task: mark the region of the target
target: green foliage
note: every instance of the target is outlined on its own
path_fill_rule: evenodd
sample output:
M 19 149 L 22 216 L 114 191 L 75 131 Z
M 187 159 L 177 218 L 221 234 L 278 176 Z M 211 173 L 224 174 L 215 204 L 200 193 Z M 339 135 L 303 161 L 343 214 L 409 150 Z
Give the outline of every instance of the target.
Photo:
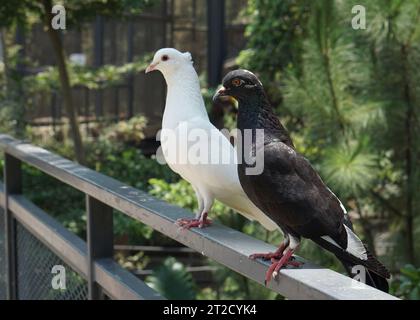
M 145 256 L 144 252 L 139 252 L 133 255 L 128 256 L 128 257 L 124 255 L 120 252 L 118 252 L 116 256 L 116 261 L 123 267 L 131 271 L 141 270 L 144 269 L 149 262 L 150 259 L 146 256 Z
M 12 111 L 17 107 L 16 104 L 9 100 L 5 100 L 0 98 L 1 99 L 0 106 L 0 132 L 13 134 L 15 131 L 16 125 L 17 123 L 14 116 L 16 114 Z
M 138 146 L 144 138 L 144 129 L 146 128 L 147 122 L 146 118 L 142 116 L 135 116 L 128 120 L 120 121 L 116 124 L 105 127 L 101 133 L 99 138 L 102 143 L 119 144 L 121 145 Z
M 1 2 L 0 11 L 0 26 L 9 26 L 17 22 L 23 24 L 31 21 L 31 16 L 35 15 L 39 17 L 43 16 L 43 2 L 51 3 L 52 5 L 59 4 L 64 6 L 66 10 L 66 23 L 70 26 L 80 26 L 81 23 L 93 20 L 98 15 L 110 17 L 123 16 L 130 14 L 137 14 L 156 3 L 156 0 L 66 0 L 62 1 L 48 0 L 41 1 L 25 0 L 9 0 Z
M 118 16 L 122 17 L 139 14 L 146 8 L 153 6 L 158 0 L 66 0 L 64 1 L 56 2 L 65 6 L 66 10 L 69 14 L 68 17 L 70 25 L 92 20 L 98 15 L 106 17 L 114 17 Z
M 367 152 L 361 143 L 353 142 L 351 145 L 343 144 L 326 149 L 321 166 L 321 171 L 327 182 L 332 185 L 337 192 L 347 197 L 360 193 L 373 187 L 376 178 L 378 174 L 378 167 L 376 158 L 374 154 Z
M 136 58 L 134 62 L 127 63 L 120 66 L 110 65 L 104 65 L 98 68 L 95 68 L 87 66 L 82 66 L 72 63 L 67 63 L 70 82 L 72 86 L 83 86 L 89 89 L 102 89 L 122 83 L 126 76 L 144 71 L 151 59 L 151 54 L 147 54 Z M 43 71 L 31 76 L 24 77 L 24 84 L 29 92 L 34 92 L 54 90 L 59 90 L 59 76 L 57 68 L 58 67 L 50 66 Z
M 250 0 L 245 14 L 250 18 L 250 22 L 247 27 L 245 35 L 248 37 L 247 49 L 241 52 L 238 60 L 239 64 L 255 72 L 260 73 L 262 81 L 268 86 L 270 92 L 275 94 L 275 88 L 278 84 L 277 81 L 286 65 L 299 65 L 299 53 L 302 51 L 300 39 L 304 36 L 305 31 L 304 27 L 309 16 L 309 2 L 302 0 L 272 1 Z
M 139 149 L 131 147 L 119 148 L 115 148 L 109 145 L 103 145 L 99 143 L 94 147 L 88 145 L 88 150 L 91 150 L 89 158 L 89 162 L 94 169 L 108 175 L 116 178 L 139 189 L 147 190 L 149 180 L 157 176 L 169 181 L 174 181 L 178 179 L 177 175 L 170 170 L 167 166 L 163 166 L 157 163 L 155 159 L 145 157 Z
M 84 238 L 86 234 L 86 219 L 84 211 L 84 203 L 85 199 L 84 194 L 65 184 L 51 177 L 32 167 L 24 165 L 23 169 L 23 192 L 31 201 L 54 217 L 70 230 L 75 233 Z
M 195 284 L 190 273 L 183 264 L 179 262 L 173 257 L 168 257 L 162 265 L 153 271 L 153 275 L 146 278 L 146 283 L 151 287 L 168 299 L 190 300 L 195 298 Z
M 142 243 L 147 243 L 154 246 L 155 242 L 156 234 L 152 228 L 135 220 L 120 212 L 116 211 L 114 214 L 113 225 L 114 230 L 114 234 L 117 243 L 121 244 Z
M 189 210 L 194 211 L 197 206 L 197 200 L 193 190 L 191 186 L 187 181 L 183 180 L 177 181 L 179 182 L 169 183 L 163 179 L 153 178 L 149 180 L 149 184 L 151 185 L 150 194 L 157 197 L 170 203 L 175 204 Z
M 359 136 L 365 130 L 368 125 L 383 121 L 383 105 L 365 89 L 370 87 L 371 70 L 368 65 L 366 53 L 366 48 L 355 48 L 354 32 L 340 16 L 344 14 L 335 6 L 333 1 L 323 1 L 314 6 L 312 15 L 308 25 L 309 35 L 303 42 L 304 52 L 302 56 L 302 72 L 293 68 L 289 71 L 285 81 L 285 88 L 284 93 L 285 105 L 292 113 L 301 118 L 309 129 L 309 138 L 320 139 L 328 144 L 344 138 L 353 139 Z
M 400 270 L 400 275 L 397 279 L 393 281 L 390 289 L 394 295 L 404 299 L 416 300 L 420 300 L 420 268 L 417 268 L 409 264 L 405 266 Z

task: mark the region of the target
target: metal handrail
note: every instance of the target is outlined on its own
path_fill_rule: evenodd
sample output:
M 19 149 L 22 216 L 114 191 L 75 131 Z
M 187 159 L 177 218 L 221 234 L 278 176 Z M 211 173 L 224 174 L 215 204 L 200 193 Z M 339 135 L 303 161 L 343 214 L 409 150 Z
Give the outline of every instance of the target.
M 18 140 L 6 135 L 0 135 L 0 147 L 6 154 L 30 165 L 86 194 L 88 198 L 94 199 L 105 207 L 114 208 L 177 241 L 245 276 L 259 283 L 264 285 L 264 276 L 268 266 L 267 262 L 251 260 L 247 257 L 252 253 L 274 251 L 275 247 L 230 228 L 216 223 L 211 228 L 186 230 L 180 231 L 174 222 L 179 218 L 191 215 L 188 211 L 155 198 L 144 192 L 134 188 L 114 179 L 65 159 L 46 150 Z M 303 266 L 295 269 L 291 268 L 281 269 L 278 279 L 269 282 L 268 288 L 288 298 L 295 299 L 398 299 L 393 296 L 382 292 L 331 270 L 317 266 L 299 257 L 298 259 L 304 262 Z M 12 195 L 10 201 L 10 212 L 19 211 L 16 196 Z M 107 231 L 109 226 L 106 222 L 100 220 L 101 212 L 96 212 L 94 216 Z M 92 277 L 91 281 L 97 282 L 98 272 L 90 272 L 87 276 Z M 97 258 L 91 257 L 95 271 L 100 269 Z M 93 234 L 99 230 L 97 225 L 88 225 L 88 229 L 96 228 Z M 29 214 L 33 208 L 27 210 Z

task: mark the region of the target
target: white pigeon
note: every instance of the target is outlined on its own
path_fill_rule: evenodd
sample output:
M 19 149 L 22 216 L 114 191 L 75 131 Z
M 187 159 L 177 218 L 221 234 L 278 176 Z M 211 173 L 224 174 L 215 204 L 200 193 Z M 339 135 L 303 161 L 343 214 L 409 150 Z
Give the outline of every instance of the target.
M 207 219 L 207 215 L 216 199 L 237 211 L 250 220 L 258 220 L 267 230 L 274 230 L 279 227 L 250 201 L 243 190 L 238 177 L 236 160 L 237 154 L 227 137 L 210 122 L 200 90 L 199 79 L 194 67 L 190 52 L 182 53 L 172 48 L 163 48 L 156 52 L 152 62 L 146 70 L 147 73 L 158 69 L 163 75 L 167 84 L 167 95 L 161 130 L 174 133 L 179 143 L 175 143 L 169 139 L 161 139 L 161 145 L 165 159 L 170 168 L 191 184 L 196 194 L 199 206 L 195 219 L 178 219 L 177 224 L 185 228 L 198 227 L 202 228 L 209 225 L 211 221 Z M 202 163 L 198 161 L 192 161 L 187 155 L 194 154 L 197 144 L 190 140 L 188 135 L 194 131 L 205 133 L 206 140 L 199 143 L 212 147 L 208 150 L 210 159 L 229 159 L 227 163 L 223 161 Z M 210 139 L 219 142 L 212 144 Z M 180 146 L 184 142 L 184 149 Z M 179 157 L 184 157 L 182 162 Z

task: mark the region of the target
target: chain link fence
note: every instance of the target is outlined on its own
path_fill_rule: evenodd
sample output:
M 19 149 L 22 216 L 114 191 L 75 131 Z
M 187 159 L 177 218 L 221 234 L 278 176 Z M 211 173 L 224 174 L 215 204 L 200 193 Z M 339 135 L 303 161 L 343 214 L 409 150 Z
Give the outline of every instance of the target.
M 19 223 L 17 223 L 17 257 L 18 299 L 23 300 L 86 300 L 88 296 L 88 291 L 87 282 L 69 266 L 37 239 Z M 52 284 L 53 278 L 56 274 L 52 273 L 53 266 L 63 266 L 65 271 L 65 289 L 54 289 Z

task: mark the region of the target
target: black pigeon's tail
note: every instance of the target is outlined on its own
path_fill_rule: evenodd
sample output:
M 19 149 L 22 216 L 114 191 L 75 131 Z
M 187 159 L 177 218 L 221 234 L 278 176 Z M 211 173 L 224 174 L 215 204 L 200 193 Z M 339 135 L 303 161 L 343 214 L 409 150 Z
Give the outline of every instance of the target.
M 354 277 L 357 275 L 353 272 L 358 269 L 353 267 L 360 265 L 366 268 L 365 278 L 366 284 L 388 293 L 389 287 L 387 280 L 390 276 L 389 272 L 384 265 L 377 260 L 371 253 L 367 251 L 367 260 L 362 260 L 356 257 L 344 250 L 340 248 L 321 238 L 316 239 L 311 239 L 325 249 L 335 254 L 336 257 L 340 260 L 350 277 Z
M 376 271 L 373 271 L 366 266 L 365 282 L 366 284 L 376 288 L 387 293 L 388 293 L 389 289 L 387 278 L 389 278 L 389 274 L 386 269 L 380 274 L 376 273 Z M 343 265 L 350 277 L 354 277 L 356 275 L 353 270 L 354 265 L 360 265 L 360 263 L 356 264 L 344 259 L 342 259 L 336 255 L 339 259 Z M 375 257 L 368 252 L 368 262 L 373 263 L 378 263 L 381 269 L 384 268 Z

